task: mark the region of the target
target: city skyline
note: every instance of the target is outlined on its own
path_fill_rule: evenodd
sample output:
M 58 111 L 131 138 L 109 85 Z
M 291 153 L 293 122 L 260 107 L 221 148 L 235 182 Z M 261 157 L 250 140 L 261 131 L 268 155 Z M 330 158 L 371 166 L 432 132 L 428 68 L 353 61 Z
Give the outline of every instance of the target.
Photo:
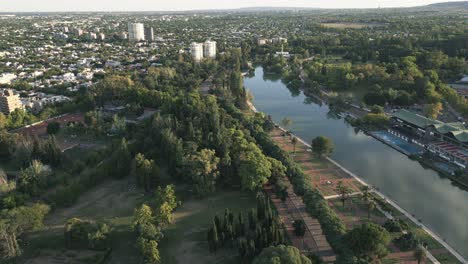
M 75 1 L 67 0 L 45 0 L 41 1 L 25 0 L 18 0 L 10 3 L 3 3 L 2 12 L 38 12 L 85 11 L 182 11 L 197 10 L 220 9 L 230 9 L 250 7 L 260 7 L 264 6 L 273 7 L 293 7 L 316 8 L 380 8 L 403 7 L 421 6 L 445 1 L 429 0 L 409 0 L 401 1 L 381 0 L 377 1 L 365 0 L 354 1 L 336 0 L 320 1 L 297 0 L 292 1 L 278 0 L 256 0 L 252 1 L 244 0 L 235 1 L 229 0 L 203 0 L 199 1 L 179 0 L 161 2 L 152 0 L 134 0 L 131 4 L 124 0 L 103 0 L 99 1 L 81 0 L 78 6 Z M 461 2 L 461 0 L 456 0 L 453 2 Z

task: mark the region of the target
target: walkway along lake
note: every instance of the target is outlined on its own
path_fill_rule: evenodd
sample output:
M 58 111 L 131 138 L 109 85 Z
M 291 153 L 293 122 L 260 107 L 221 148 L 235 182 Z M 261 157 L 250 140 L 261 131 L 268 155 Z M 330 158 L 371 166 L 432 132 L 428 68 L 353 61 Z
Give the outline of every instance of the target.
M 342 119 L 330 114 L 327 106 L 321 106 L 309 101 L 302 93 L 293 93 L 279 80 L 269 80 L 264 77 L 263 70 L 260 66 L 255 71 L 255 77 L 246 77 L 244 86 L 254 95 L 253 103 L 258 111 L 271 115 L 275 122 L 280 123 L 284 117 L 289 117 L 293 122 L 290 130 L 307 142 L 320 135 L 324 135 L 330 137 L 336 145 L 332 158 L 369 184 L 374 186 L 382 193 L 410 213 L 442 238 L 467 259 L 468 255 L 468 191 L 453 184 L 451 180 L 440 177 L 434 170 L 423 168 L 417 161 L 413 161 L 404 155 L 362 132 L 358 132 Z

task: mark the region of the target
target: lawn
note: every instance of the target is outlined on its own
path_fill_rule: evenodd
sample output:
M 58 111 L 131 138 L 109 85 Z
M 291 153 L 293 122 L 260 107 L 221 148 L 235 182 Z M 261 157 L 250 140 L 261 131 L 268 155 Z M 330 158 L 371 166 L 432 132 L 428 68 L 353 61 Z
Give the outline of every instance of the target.
M 236 248 L 229 250 L 224 250 L 220 251 L 215 255 L 209 253 L 206 241 L 206 232 L 215 215 L 223 217 L 225 208 L 229 208 L 236 216 L 242 210 L 246 218 L 248 210 L 256 206 L 255 196 L 251 193 L 245 193 L 238 191 L 218 191 L 218 192 L 204 199 L 200 199 L 193 197 L 189 197 L 184 200 L 182 204 L 174 213 L 174 223 L 165 230 L 165 237 L 160 244 L 160 252 L 162 259 L 162 263 L 168 264 L 177 263 L 189 263 L 193 264 L 202 263 L 238 263 L 237 252 Z
M 361 184 L 353 178 L 347 174 L 323 157 L 311 153 L 308 147 L 301 142 L 296 143 L 295 152 L 289 136 L 282 136 L 283 133 L 278 129 L 275 129 L 271 134 L 274 141 L 284 150 L 290 153 L 295 162 L 300 165 L 304 172 L 306 174 L 310 175 L 313 186 L 320 190 L 324 196 L 336 195 L 336 185 L 340 182 L 349 187 L 353 191 L 360 191 Z
M 96 259 L 104 255 L 106 251 L 78 250 L 70 250 L 65 247 L 63 232 L 63 227 L 67 220 L 73 217 L 90 220 L 98 220 L 108 222 L 113 228 L 110 240 L 110 245 L 112 249 L 108 263 L 139 263 L 138 253 L 134 247 L 136 237 L 130 226 L 132 219 L 134 209 L 150 198 L 150 195 L 145 195 L 126 179 L 124 180 L 106 182 L 91 190 L 80 197 L 75 205 L 68 208 L 58 209 L 50 214 L 45 221 L 45 228 L 37 233 L 28 234 L 25 240 L 27 243 L 23 244 L 24 254 L 18 263 L 96 263 Z

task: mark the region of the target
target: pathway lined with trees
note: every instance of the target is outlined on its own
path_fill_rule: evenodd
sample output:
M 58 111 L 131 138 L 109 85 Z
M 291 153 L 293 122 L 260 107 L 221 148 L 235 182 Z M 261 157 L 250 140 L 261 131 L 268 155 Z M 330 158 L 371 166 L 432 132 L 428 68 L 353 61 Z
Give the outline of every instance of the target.
M 273 186 L 269 185 L 263 187 L 270 197 L 280 216 L 285 226 L 286 231 L 294 247 L 297 247 L 303 254 L 307 255 L 311 253 L 317 255 L 326 263 L 332 263 L 336 260 L 336 256 L 333 250 L 327 241 L 320 224 L 317 219 L 313 218 L 306 210 L 302 198 L 296 195 L 290 182 L 288 180 L 287 185 L 287 189 L 288 195 L 284 202 L 274 193 Z M 293 224 L 297 220 L 302 220 L 305 224 L 305 232 L 302 237 L 296 236 Z

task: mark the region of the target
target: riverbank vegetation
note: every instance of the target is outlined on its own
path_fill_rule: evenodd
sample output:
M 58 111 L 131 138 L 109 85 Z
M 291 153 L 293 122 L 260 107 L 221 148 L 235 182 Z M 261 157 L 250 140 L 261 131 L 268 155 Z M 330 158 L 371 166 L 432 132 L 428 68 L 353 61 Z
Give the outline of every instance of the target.
M 385 259 L 393 233 L 372 220 L 377 209 L 395 208 L 375 197 L 358 204 L 350 196 L 361 187 L 327 158 L 333 151 L 333 143 L 326 137 L 317 138 L 312 144 L 315 159 L 309 169 L 295 162 L 297 149 L 311 155 L 298 139 L 285 133 L 290 150 L 278 145 L 271 135 L 277 128 L 270 117 L 249 110 L 248 97 L 241 72 L 249 70 L 252 63 L 261 63 L 271 76 L 282 79 L 293 93 L 332 92 L 338 94 L 338 104 L 344 94 L 352 94 L 350 98 L 374 107 L 364 120 L 365 125 L 383 125 L 382 107 L 388 105 L 409 106 L 415 103 L 429 104 L 427 115 L 435 116 L 440 110 L 439 103 L 447 101 L 463 113 L 467 113 L 466 100 L 456 95 L 445 83 L 457 79 L 466 68 L 467 51 L 463 45 L 466 33 L 460 30 L 467 22 L 455 13 L 450 26 L 436 15 L 426 17 L 422 24 L 405 22 L 406 18 L 384 13 L 368 15 L 366 19 L 376 21 L 361 21 L 361 15 L 307 17 L 291 14 L 261 15 L 259 19 L 218 19 L 202 21 L 195 18 L 193 25 L 237 23 L 241 33 L 248 20 L 254 29 L 257 22 L 268 22 L 259 33 L 272 35 L 271 28 L 278 28 L 290 33 L 288 42 L 257 46 L 254 39 L 241 38 L 229 47 L 224 40 L 217 58 L 195 63 L 189 54 L 174 50 L 153 64 L 143 59 L 141 70 L 126 69 L 99 74 L 99 82 L 77 93 L 72 103 L 65 103 L 33 116 L 17 111 L 6 118 L 0 114 L 0 157 L 7 174 L 0 173 L 0 253 L 5 262 L 26 263 L 33 260 L 42 263 L 65 262 L 92 263 L 267 263 L 275 254 L 292 263 L 316 263 L 291 246 L 283 231 L 293 224 L 280 220 L 264 191 L 264 185 L 272 185 L 276 194 L 284 200 L 291 194 L 288 188 L 290 182 L 295 193 L 302 198 L 306 212 L 318 221 L 339 263 L 368 263 Z M 45 135 L 6 131 L 59 113 L 75 112 L 83 121 L 47 124 Z M 350 227 L 326 196 L 338 193 L 342 210 L 349 206 L 363 206 L 368 220 Z M 418 226 L 408 225 L 415 237 L 403 237 L 394 241 L 403 247 L 414 249 L 416 238 L 431 249 L 440 246 Z M 294 218 L 295 236 L 303 235 L 306 223 Z M 316 163 L 331 177 L 317 182 Z M 275 54 L 281 46 L 295 55 L 287 58 Z M 200 92 L 201 83 L 210 80 L 213 88 Z M 61 146 L 73 138 L 78 143 L 73 146 Z M 346 23 L 327 23 L 333 19 L 344 19 Z M 141 119 L 134 119 L 149 110 L 151 114 Z M 285 118 L 283 125 L 288 129 L 292 121 Z M 187 30 L 183 37 L 193 36 L 195 31 Z M 431 33 L 417 33 L 427 27 Z

